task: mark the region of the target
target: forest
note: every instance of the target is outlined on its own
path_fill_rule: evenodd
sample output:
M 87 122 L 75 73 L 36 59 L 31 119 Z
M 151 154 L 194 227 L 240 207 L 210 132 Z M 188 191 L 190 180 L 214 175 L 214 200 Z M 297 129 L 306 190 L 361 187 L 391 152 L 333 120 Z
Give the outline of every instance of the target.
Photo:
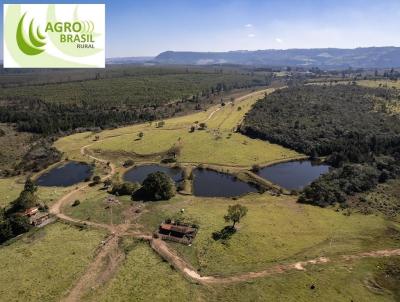
M 231 69 L 167 67 L 148 68 L 147 67 L 111 67 L 101 72 L 88 71 L 80 74 L 73 71 L 62 73 L 56 70 L 36 72 L 36 79 L 29 72 L 20 74 L 6 73 L 0 75 L 0 84 L 3 88 L 0 92 L 0 122 L 16 124 L 19 131 L 25 131 L 47 135 L 63 133 L 80 128 L 86 129 L 95 128 L 107 128 L 122 125 L 170 117 L 183 111 L 204 109 L 213 100 L 217 99 L 220 94 L 236 89 L 247 88 L 268 85 L 271 81 L 271 74 L 263 73 L 255 73 L 240 69 Z
M 393 109 L 400 105 L 400 93 L 394 89 L 372 88 L 361 87 L 357 85 L 350 85 L 308 85 L 300 87 L 293 87 L 279 90 L 257 103 L 246 117 L 240 131 L 247 135 L 277 143 L 308 155 L 312 158 L 325 157 L 327 162 L 335 168 L 329 173 L 315 181 L 303 191 L 299 198 L 299 202 L 312 203 L 324 206 L 338 202 L 344 204 L 349 196 L 374 188 L 379 183 L 400 176 L 400 117 Z

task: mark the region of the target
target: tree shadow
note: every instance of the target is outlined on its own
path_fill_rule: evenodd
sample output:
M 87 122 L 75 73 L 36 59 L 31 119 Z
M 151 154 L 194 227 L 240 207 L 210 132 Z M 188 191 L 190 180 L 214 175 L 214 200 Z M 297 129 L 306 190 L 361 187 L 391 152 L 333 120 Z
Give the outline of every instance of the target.
M 219 231 L 215 232 L 212 233 L 212 238 L 216 241 L 220 241 L 218 240 L 225 241 L 229 240 L 232 236 L 232 235 L 236 233 L 236 229 L 234 227 L 230 226 L 225 226 L 224 228 Z

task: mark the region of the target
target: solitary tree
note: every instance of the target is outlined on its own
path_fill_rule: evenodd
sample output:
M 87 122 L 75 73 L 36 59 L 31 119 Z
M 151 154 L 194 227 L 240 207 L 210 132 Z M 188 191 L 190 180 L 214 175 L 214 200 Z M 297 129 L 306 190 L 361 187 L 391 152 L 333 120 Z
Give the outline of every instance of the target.
M 139 133 L 138 134 L 138 138 L 141 139 L 143 138 L 144 134 L 145 133 L 141 132 Z
M 235 224 L 240 222 L 241 219 L 246 215 L 248 210 L 246 207 L 239 204 L 236 204 L 228 207 L 228 211 L 227 215 L 224 216 L 225 221 L 227 222 L 231 222 L 233 223 L 232 228 L 235 228 Z
M 94 184 L 98 184 L 102 181 L 101 180 L 100 176 L 97 175 L 93 177 L 93 182 Z
M 112 186 L 112 180 L 110 178 L 106 178 L 108 179 L 105 179 L 103 183 L 105 188 L 107 188 L 111 186 Z
M 143 181 L 142 188 L 147 197 L 153 200 L 167 200 L 171 198 L 175 195 L 176 190 L 175 185 L 172 179 L 168 175 L 163 172 L 156 172 L 148 175 L 146 179 Z

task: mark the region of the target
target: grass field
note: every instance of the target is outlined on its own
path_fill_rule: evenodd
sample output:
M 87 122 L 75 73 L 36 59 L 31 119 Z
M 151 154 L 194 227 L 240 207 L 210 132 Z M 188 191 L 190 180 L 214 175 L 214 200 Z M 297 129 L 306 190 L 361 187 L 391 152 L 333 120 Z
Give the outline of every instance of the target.
M 80 202 L 79 206 L 72 207 L 71 204 L 66 204 L 63 210 L 65 214 L 74 218 L 82 220 L 87 220 L 100 223 L 105 223 L 110 224 L 112 219 L 112 224 L 118 224 L 124 222 L 124 216 L 123 212 L 129 207 L 132 202 L 130 196 L 121 196 L 117 198 L 122 204 L 113 206 L 112 212 L 112 217 L 109 209 L 106 209 L 105 198 L 110 195 L 106 191 L 102 190 L 90 189 L 92 190 L 86 190 L 81 194 L 82 198 L 79 198 Z
M 85 298 L 86 301 L 177 301 L 199 301 L 198 296 L 199 293 L 195 291 L 195 286 L 184 279 L 178 272 L 174 271 L 171 267 L 155 254 L 151 250 L 147 243 L 137 242 L 124 243 L 131 246 L 123 266 L 109 284 L 97 291 L 93 292 L 90 296 Z
M 213 107 L 206 111 L 167 120 L 162 128 L 157 128 L 156 123 L 147 123 L 111 130 L 104 131 L 98 134 L 99 142 L 93 142 L 94 134 L 88 133 L 82 133 L 62 138 L 55 143 L 56 147 L 65 153 L 71 159 L 81 159 L 80 147 L 91 144 L 90 149 L 100 156 L 106 157 L 111 160 L 118 160 L 118 154 L 136 153 L 142 155 L 148 155 L 165 152 L 174 145 L 180 145 L 181 153 L 178 157 L 178 161 L 183 162 L 205 163 L 238 166 L 250 166 L 256 163 L 262 164 L 278 160 L 298 157 L 300 154 L 280 146 L 259 140 L 251 139 L 233 131 L 240 123 L 244 115 L 258 99 L 264 95 L 264 90 L 233 104 L 227 104 L 222 107 Z M 189 132 L 191 126 L 197 123 L 206 122 L 207 130 L 196 130 L 193 134 Z M 142 139 L 138 139 L 138 135 L 142 131 L 144 135 Z
M 250 301 L 298 301 L 302 302 L 315 301 L 372 301 L 376 302 L 391 301 L 397 301 L 399 293 L 391 289 L 373 287 L 376 281 L 375 274 L 383 270 L 384 265 L 391 260 L 383 259 L 366 259 L 354 262 L 329 264 L 312 267 L 307 267 L 307 271 L 292 271 L 279 276 L 279 274 L 246 282 L 227 285 L 216 285 L 204 286 L 194 284 L 186 280 L 152 252 L 149 246 L 145 243 L 131 242 L 127 256 L 123 266 L 114 278 L 105 286 L 91 293 L 84 300 L 89 301 L 148 301 L 150 296 L 152 301 L 225 301 L 229 302 Z M 310 289 L 313 284 L 315 289 Z
M 242 198 L 237 201 L 213 198 L 209 199 L 182 197 L 166 202 L 146 204 L 147 212 L 140 218 L 141 222 L 146 225 L 149 231 L 154 231 L 162 220 L 176 214 L 181 208 L 185 209 L 185 215 L 191 220 L 198 223 L 200 227 L 198 234 L 191 247 L 177 244 L 170 244 L 175 248 L 202 274 L 227 275 L 243 272 L 263 269 L 274 263 L 314 258 L 323 255 L 331 255 L 378 249 L 394 246 L 399 247 L 399 243 L 388 235 L 388 228 L 390 224 L 384 218 L 372 215 L 367 216 L 358 214 L 345 215 L 341 212 L 296 203 L 293 197 L 284 196 L 276 197 L 266 195 L 253 194 Z M 225 243 L 212 239 L 212 233 L 221 230 L 226 224 L 223 218 L 229 204 L 239 203 L 245 205 L 248 209 L 248 214 L 239 225 L 239 230 Z
M 11 178 L 4 178 L 0 179 L 0 208 L 7 206 L 7 205 L 18 197 L 24 186 L 24 181 L 20 178 L 15 177 Z
M 25 176 L 17 176 L 19 177 L 5 178 L 0 179 L 0 196 L 1 194 L 0 203 L 0 208 L 7 206 L 11 202 L 15 200 L 23 189 L 25 180 Z M 52 187 L 39 187 L 37 194 L 40 201 L 50 206 L 54 202 L 59 198 L 68 192 L 72 188 Z
M 360 80 L 356 82 L 361 86 L 372 87 L 377 87 L 390 88 L 394 88 L 399 89 L 400 87 L 400 81 L 384 80 L 375 80 L 377 81 L 371 80 Z
M 248 282 L 224 286 L 211 287 L 207 297 L 212 301 L 283 301 L 292 302 L 327 301 L 331 302 L 354 301 L 371 301 L 369 302 L 397 301 L 400 297 L 393 289 L 389 290 L 384 288 L 374 288 L 374 283 L 369 284 L 373 279 L 373 273 L 380 270 L 388 260 L 364 259 L 354 263 L 332 264 L 307 268 L 307 271 L 293 271 L 282 275 L 278 275 L 268 278 L 263 278 Z M 314 284 L 314 289 L 310 288 Z
M 0 252 L 1 271 L 0 278 L 0 296 L 2 301 L 58 301 L 74 283 L 91 261 L 94 250 L 105 235 L 99 231 L 89 230 L 81 230 L 61 223 L 57 223 L 48 226 L 33 233 L 29 233 L 10 245 L 1 247 Z

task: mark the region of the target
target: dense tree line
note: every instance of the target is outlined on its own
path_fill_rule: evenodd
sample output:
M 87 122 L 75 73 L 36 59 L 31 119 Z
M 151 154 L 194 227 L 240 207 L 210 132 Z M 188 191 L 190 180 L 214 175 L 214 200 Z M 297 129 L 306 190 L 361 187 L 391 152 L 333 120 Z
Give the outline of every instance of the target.
M 37 187 L 32 180 L 28 178 L 26 182 L 23 190 L 20 194 L 18 198 L 11 203 L 9 207 L 0 210 L 0 244 L 18 235 L 26 232 L 30 230 L 32 226 L 29 222 L 28 217 L 21 215 L 25 210 L 30 208 L 39 204 L 38 199 L 36 195 Z
M 241 128 L 242 132 L 250 136 L 268 140 L 296 150 L 312 157 L 326 156 L 326 161 L 336 168 L 307 187 L 299 198 L 300 202 L 315 203 L 322 206 L 338 202 L 345 202 L 347 196 L 373 188 L 378 182 L 382 182 L 400 175 L 400 119 L 398 115 L 390 111 L 386 105 L 390 103 L 400 104 L 400 95 L 394 90 L 360 87 L 356 85 L 337 85 L 333 86 L 315 85 L 309 85 L 279 90 L 257 103 L 247 115 Z

